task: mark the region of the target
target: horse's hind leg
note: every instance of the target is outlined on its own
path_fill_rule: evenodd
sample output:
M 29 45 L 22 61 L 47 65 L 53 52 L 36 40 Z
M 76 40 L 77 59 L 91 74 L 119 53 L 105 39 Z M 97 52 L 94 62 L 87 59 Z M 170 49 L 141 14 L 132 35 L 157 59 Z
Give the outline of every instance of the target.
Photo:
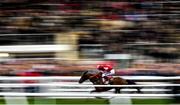
M 115 88 L 115 93 L 120 93 L 121 88 Z
M 137 93 L 142 93 L 141 88 L 140 87 L 136 87 L 137 91 Z
M 114 93 L 117 93 L 118 91 L 118 89 L 116 87 Z

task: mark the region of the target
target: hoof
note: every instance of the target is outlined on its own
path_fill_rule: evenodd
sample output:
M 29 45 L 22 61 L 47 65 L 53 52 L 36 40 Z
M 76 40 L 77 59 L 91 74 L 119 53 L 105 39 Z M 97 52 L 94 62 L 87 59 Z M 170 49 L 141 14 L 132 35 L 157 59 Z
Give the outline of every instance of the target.
M 98 96 L 94 97 L 98 99 L 104 99 L 101 97 L 96 97 Z

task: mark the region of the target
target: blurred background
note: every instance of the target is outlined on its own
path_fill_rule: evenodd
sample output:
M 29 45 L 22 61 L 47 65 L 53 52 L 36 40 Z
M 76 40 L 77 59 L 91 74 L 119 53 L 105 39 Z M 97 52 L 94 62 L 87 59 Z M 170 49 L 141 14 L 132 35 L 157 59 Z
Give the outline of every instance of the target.
M 96 69 L 96 64 L 103 62 L 109 62 L 113 64 L 117 71 L 123 69 L 122 72 L 126 72 L 135 75 L 147 75 L 179 75 L 180 63 L 179 65 L 180 59 L 180 49 L 179 44 L 180 40 L 179 33 L 179 1 L 169 0 L 162 1 L 160 0 L 151 0 L 147 1 L 141 0 L 123 0 L 115 1 L 117 0 L 92 0 L 88 1 L 80 0 L 21 0 L 2 0 L 0 3 L 0 49 L 1 74 L 13 74 L 17 71 L 38 70 L 42 72 L 47 71 L 56 72 L 58 73 L 76 71 L 77 73 L 73 72 L 73 75 L 79 75 L 77 71 L 85 70 L 92 70 Z
M 180 17 L 180 1 L 176 0 L 95 0 L 1 0 L 0 3 L 0 75 L 3 76 L 80 76 L 83 71 L 96 71 L 96 65 L 102 63 L 108 63 L 113 65 L 116 71 L 116 76 L 176 76 L 180 75 L 180 29 L 179 31 Z

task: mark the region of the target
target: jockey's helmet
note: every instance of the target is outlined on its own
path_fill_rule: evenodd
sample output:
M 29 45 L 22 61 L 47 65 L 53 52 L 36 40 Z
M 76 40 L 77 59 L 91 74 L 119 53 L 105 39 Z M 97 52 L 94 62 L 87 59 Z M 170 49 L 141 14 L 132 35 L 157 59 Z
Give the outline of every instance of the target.
M 98 66 L 97 64 L 97 69 L 100 70 L 104 70 L 104 65 L 100 64 Z
M 111 65 L 107 64 L 99 64 L 101 65 L 97 65 L 97 69 L 100 70 L 106 70 L 104 71 L 108 70 L 108 71 L 113 69 L 113 67 Z

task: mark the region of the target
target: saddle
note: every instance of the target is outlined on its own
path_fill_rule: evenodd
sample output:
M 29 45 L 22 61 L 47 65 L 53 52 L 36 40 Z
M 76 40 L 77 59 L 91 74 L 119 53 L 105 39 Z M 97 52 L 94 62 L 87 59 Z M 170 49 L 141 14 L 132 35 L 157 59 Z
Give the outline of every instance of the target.
M 104 77 L 102 77 L 102 73 L 101 72 L 95 75 L 95 76 L 97 76 L 98 78 L 103 78 L 102 81 L 104 84 L 109 84 L 110 81 L 111 81 L 111 79 L 113 78 L 112 76 L 104 76 Z M 103 79 L 105 79 L 103 80 Z M 104 81 L 104 80 L 106 80 Z

